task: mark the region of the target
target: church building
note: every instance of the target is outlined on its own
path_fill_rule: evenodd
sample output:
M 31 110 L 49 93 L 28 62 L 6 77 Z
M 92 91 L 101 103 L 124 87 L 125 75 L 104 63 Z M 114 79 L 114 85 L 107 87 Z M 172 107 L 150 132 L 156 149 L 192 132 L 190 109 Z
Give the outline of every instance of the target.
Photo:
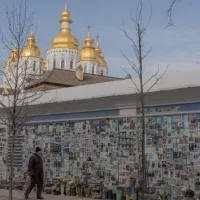
M 94 44 L 94 40 L 91 35 L 90 28 L 88 25 L 88 32 L 86 37 L 84 41 L 85 45 L 80 49 L 78 40 L 72 33 L 70 26 L 72 22 L 71 15 L 66 2 L 64 10 L 61 17 L 60 24 L 61 26 L 59 34 L 54 37 L 51 42 L 51 47 L 47 50 L 46 54 L 46 58 L 43 58 L 40 50 L 37 45 L 37 41 L 32 29 L 27 41 L 27 43 L 19 53 L 21 55 L 17 55 L 19 50 L 15 47 L 13 49 L 10 56 L 7 61 L 4 69 L 5 73 L 4 80 L 5 88 L 9 89 L 11 83 L 8 82 L 11 72 L 15 67 L 17 62 L 24 69 L 26 69 L 27 78 L 31 79 L 28 82 L 25 88 L 27 91 L 38 90 L 49 90 L 58 88 L 63 87 L 71 87 L 79 85 L 84 85 L 119 80 L 121 79 L 114 77 L 109 77 L 108 74 L 109 69 L 107 63 L 105 59 L 102 55 L 102 49 L 100 48 L 98 40 L 99 36 L 97 36 L 96 44 Z

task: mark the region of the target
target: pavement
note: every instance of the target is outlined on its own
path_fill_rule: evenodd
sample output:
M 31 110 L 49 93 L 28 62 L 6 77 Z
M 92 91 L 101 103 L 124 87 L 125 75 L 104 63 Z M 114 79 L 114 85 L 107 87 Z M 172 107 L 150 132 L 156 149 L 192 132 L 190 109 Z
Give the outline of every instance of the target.
M 57 196 L 53 195 L 48 195 L 44 194 L 44 196 L 43 194 L 44 200 L 92 200 L 88 198 L 78 197 L 69 196 L 55 195 Z M 13 200 L 24 200 L 24 192 L 22 191 L 17 191 L 13 190 L 13 198 L 14 196 Z M 0 200 L 8 200 L 9 195 L 9 191 L 8 190 L 4 190 L 0 189 Z M 32 192 L 29 197 L 29 200 L 36 200 L 36 194 L 33 192 Z

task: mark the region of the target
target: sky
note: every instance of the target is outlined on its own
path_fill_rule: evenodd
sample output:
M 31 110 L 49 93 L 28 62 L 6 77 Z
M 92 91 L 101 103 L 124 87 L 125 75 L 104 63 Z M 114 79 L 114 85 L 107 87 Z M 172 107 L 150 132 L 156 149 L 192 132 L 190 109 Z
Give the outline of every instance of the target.
M 144 62 L 145 70 L 145 75 L 149 76 L 156 71 L 159 65 L 161 73 L 168 67 L 167 76 L 175 76 L 181 73 L 186 75 L 190 74 L 192 80 L 192 73 L 196 73 L 200 72 L 200 14 L 199 10 L 200 6 L 200 0 L 186 0 L 175 7 L 173 14 L 173 19 L 175 26 L 165 28 L 168 22 L 168 18 L 166 12 L 171 0 L 143 0 L 144 4 L 143 19 L 148 21 L 152 6 L 152 17 L 145 38 L 146 50 L 152 47 L 152 50 Z M 136 0 L 84 0 L 68 0 L 68 7 L 71 13 L 71 18 L 73 22 L 71 26 L 73 35 L 79 40 L 79 48 L 83 48 L 84 40 L 87 34 L 87 26 L 91 24 L 91 35 L 95 38 L 97 34 L 100 36 L 99 43 L 103 51 L 103 55 L 107 61 L 109 68 L 109 76 L 125 77 L 126 73 L 122 68 L 126 69 L 133 77 L 135 76 L 124 57 L 122 56 L 122 52 L 131 59 L 135 61 L 131 48 L 131 44 L 126 38 L 120 29 L 123 23 L 131 36 L 135 38 L 134 25 L 130 18 L 130 15 L 135 16 L 138 1 Z M 60 27 L 59 21 L 64 7 L 64 0 L 28 0 L 29 11 L 34 13 L 34 25 L 37 26 L 36 37 L 39 41 L 38 45 L 44 58 L 46 57 L 46 50 L 50 47 L 52 38 L 59 33 Z M 19 0 L 1 0 L 0 12 L 1 14 L 0 21 L 0 25 L 6 33 L 8 29 L 6 15 L 6 7 L 11 8 Z M 0 57 L 7 60 L 8 53 L 0 43 Z

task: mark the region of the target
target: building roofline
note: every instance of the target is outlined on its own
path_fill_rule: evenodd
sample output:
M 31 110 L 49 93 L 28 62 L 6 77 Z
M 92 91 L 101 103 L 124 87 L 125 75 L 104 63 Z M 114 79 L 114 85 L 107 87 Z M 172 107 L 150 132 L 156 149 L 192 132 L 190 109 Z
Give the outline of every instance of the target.
M 51 77 L 55 71 L 62 71 L 73 74 L 75 76 L 76 71 L 69 70 L 59 69 L 56 68 L 51 71 L 47 72 L 47 74 L 46 74 L 42 77 L 41 78 L 34 81 L 24 89 L 30 89 L 39 85 L 47 83 L 48 84 L 55 84 L 66 87 L 69 86 L 78 86 L 76 85 L 70 85 L 66 83 L 67 84 L 62 84 L 54 82 L 49 81 L 47 80 L 51 78 Z M 106 78 L 111 78 L 116 79 L 112 81 L 119 80 L 124 80 L 124 79 L 117 77 L 107 76 L 103 76 Z M 88 75 L 95 77 L 102 77 L 102 75 L 95 74 L 85 73 L 83 74 Z M 108 81 L 104 80 L 106 81 L 104 82 L 110 82 Z M 94 83 L 92 84 L 97 84 L 95 83 Z
M 73 87 L 60 88 L 47 91 L 45 93 L 42 98 L 32 103 L 32 105 L 51 103 L 58 102 L 65 102 L 83 100 L 99 98 L 105 97 L 118 96 L 129 95 L 138 94 L 138 93 L 130 79 L 125 79 L 127 80 L 119 80 L 108 82 L 98 83 Z M 162 89 L 156 88 L 150 92 L 151 96 L 155 93 L 162 92 L 174 92 L 180 90 L 188 89 L 199 88 L 200 90 L 200 85 L 189 85 L 191 86 L 181 87 L 168 88 Z

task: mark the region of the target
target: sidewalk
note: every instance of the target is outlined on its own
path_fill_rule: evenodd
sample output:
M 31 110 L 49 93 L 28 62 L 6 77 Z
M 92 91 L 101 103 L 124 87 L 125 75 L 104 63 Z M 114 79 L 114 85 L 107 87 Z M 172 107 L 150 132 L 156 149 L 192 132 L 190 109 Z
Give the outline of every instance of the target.
M 69 196 L 65 196 L 57 195 L 59 196 L 50 195 L 46 195 L 44 194 L 43 196 L 45 200 L 92 200 L 88 198 L 77 197 Z M 24 192 L 22 191 L 13 191 L 13 198 L 14 196 L 13 200 L 24 200 Z M 9 192 L 8 190 L 4 190 L 0 189 L 0 200 L 8 200 L 8 196 Z M 30 195 L 29 200 L 36 200 L 36 195 L 33 191 Z

